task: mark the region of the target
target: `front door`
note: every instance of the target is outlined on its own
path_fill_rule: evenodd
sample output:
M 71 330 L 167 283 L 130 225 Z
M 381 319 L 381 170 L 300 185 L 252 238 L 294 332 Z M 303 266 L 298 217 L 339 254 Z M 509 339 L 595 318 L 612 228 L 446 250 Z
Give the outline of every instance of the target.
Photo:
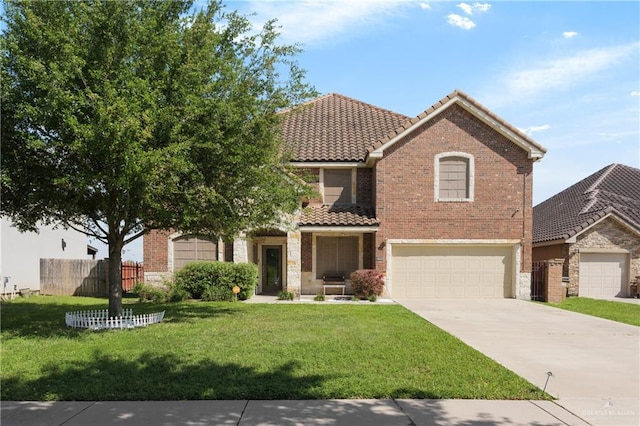
M 276 294 L 282 290 L 282 246 L 262 246 L 262 294 Z

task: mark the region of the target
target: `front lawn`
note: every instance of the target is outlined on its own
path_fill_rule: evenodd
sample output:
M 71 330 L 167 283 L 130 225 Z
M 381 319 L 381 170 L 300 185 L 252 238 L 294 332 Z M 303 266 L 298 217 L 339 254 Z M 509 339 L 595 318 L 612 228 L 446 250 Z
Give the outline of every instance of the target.
M 92 331 L 68 329 L 64 324 L 64 312 L 107 308 L 105 299 L 40 296 L 2 304 L 1 400 L 140 400 L 393 398 L 538 399 L 547 397 L 538 388 L 399 305 L 357 304 L 258 304 L 195 302 L 160 304 L 125 302 L 138 313 L 166 310 L 165 320 L 160 324 L 133 330 Z
M 628 324 L 636 326 L 640 326 L 640 305 L 628 303 L 594 299 L 579 297 L 571 297 L 565 299 L 563 302 L 549 305 L 563 309 Z

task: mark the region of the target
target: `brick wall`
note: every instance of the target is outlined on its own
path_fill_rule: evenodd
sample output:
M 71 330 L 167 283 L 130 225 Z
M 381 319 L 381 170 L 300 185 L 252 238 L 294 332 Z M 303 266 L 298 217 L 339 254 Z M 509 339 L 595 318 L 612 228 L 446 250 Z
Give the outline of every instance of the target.
M 453 106 L 386 151 L 383 157 L 376 166 L 375 183 L 377 190 L 375 202 L 377 218 L 381 221 L 375 246 L 379 247 L 388 239 L 517 239 L 523 241 L 521 272 L 530 272 L 531 265 L 532 195 L 532 161 L 528 159 L 526 152 L 460 107 Z M 473 156 L 475 165 L 474 202 L 434 202 L 434 163 L 436 155 L 445 152 L 463 152 Z M 386 259 L 377 261 L 377 268 L 385 271 Z M 384 248 L 379 248 L 376 253 L 377 259 L 384 256 Z
M 357 204 L 362 205 L 371 206 L 373 201 L 373 170 L 369 168 L 358 168 L 357 171 Z
M 363 236 L 363 269 L 375 269 L 375 246 L 374 248 L 375 240 L 375 234 L 371 233 L 364 233 Z
M 559 258 L 568 258 L 568 254 L 569 246 L 568 244 L 561 243 L 559 244 L 551 245 L 547 246 L 535 247 L 532 250 L 532 261 L 545 260 Z
M 301 233 L 301 272 L 311 272 L 313 263 L 312 254 L 312 243 L 313 233 Z
M 154 272 L 168 272 L 168 237 L 174 232 L 172 231 L 153 230 L 143 236 L 143 260 L 145 268 L 145 272 L 149 273 Z

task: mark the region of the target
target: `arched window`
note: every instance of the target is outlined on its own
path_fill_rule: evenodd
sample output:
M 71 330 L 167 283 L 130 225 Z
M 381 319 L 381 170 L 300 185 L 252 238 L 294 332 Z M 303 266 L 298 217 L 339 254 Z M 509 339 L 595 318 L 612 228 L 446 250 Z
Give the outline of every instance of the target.
M 436 155 L 434 167 L 435 171 L 434 197 L 437 202 L 473 201 L 474 197 L 474 160 L 472 155 L 460 152 L 449 152 Z

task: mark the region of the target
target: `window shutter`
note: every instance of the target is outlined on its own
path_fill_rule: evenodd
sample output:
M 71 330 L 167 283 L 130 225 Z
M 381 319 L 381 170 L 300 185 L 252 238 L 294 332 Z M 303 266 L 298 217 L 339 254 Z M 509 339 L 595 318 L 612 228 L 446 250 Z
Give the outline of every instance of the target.
M 464 199 L 469 198 L 469 163 L 467 159 L 460 157 L 447 157 L 440 159 L 439 167 L 439 198 L 444 199 Z
M 352 174 L 351 169 L 324 169 L 324 177 L 323 181 L 324 191 L 324 204 L 330 205 L 337 204 L 351 204 L 352 182 Z

